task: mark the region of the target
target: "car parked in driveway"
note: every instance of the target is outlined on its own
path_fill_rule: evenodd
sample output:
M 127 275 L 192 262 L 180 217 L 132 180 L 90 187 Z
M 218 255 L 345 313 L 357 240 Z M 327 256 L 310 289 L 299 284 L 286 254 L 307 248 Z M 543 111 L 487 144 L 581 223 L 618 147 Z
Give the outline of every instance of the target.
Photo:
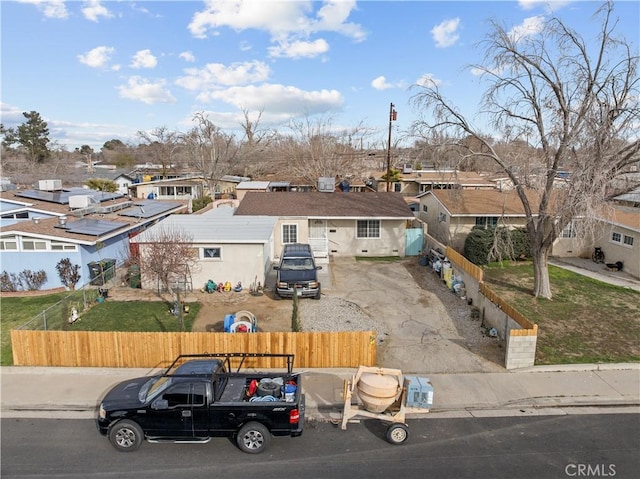
M 292 297 L 295 295 L 299 297 L 310 297 L 316 299 L 320 299 L 321 295 L 321 285 L 318 279 L 317 271 L 323 268 L 316 265 L 311 247 L 307 244 L 301 244 L 297 243 L 285 245 L 278 265 L 274 266 L 277 273 L 275 296 L 278 299 L 282 297 Z

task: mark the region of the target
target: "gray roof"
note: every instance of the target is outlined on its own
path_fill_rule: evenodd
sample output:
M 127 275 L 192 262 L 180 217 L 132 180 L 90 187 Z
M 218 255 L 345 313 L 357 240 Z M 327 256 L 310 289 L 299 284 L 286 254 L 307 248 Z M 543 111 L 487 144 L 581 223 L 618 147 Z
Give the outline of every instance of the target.
M 192 243 L 266 243 L 271 238 L 277 219 L 265 216 L 246 216 L 238 217 L 233 215 L 233 208 L 221 207 L 200 215 L 172 215 L 130 240 L 135 243 L 144 243 L 152 239 L 164 229 L 182 229 L 192 236 Z
M 339 192 L 247 192 L 236 211 L 236 216 L 251 215 L 263 215 L 279 217 L 336 218 L 361 218 L 414 219 L 413 213 L 402 196 L 398 193 L 388 192 L 345 193 Z

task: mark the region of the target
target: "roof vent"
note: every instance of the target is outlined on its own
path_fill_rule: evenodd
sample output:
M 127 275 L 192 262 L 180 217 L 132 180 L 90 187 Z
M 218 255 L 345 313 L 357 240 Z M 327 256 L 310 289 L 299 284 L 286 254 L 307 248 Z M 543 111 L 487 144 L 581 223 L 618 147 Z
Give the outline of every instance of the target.
M 67 216 L 63 215 L 58 218 L 59 225 L 63 227 L 66 226 L 67 220 Z

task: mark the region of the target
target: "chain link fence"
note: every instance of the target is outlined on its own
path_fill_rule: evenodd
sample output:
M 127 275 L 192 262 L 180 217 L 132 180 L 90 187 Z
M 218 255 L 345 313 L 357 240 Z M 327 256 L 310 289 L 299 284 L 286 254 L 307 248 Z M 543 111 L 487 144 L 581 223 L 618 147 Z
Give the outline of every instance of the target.
M 59 331 L 68 329 L 71 324 L 77 320 L 80 314 L 88 309 L 97 302 L 102 302 L 107 298 L 109 290 L 119 284 L 118 274 L 129 274 L 125 268 L 119 268 L 114 260 L 113 262 L 107 263 L 108 267 L 95 271 L 90 282 L 82 287 L 70 292 L 61 300 L 44 310 L 24 324 L 16 328 L 20 330 L 46 330 Z

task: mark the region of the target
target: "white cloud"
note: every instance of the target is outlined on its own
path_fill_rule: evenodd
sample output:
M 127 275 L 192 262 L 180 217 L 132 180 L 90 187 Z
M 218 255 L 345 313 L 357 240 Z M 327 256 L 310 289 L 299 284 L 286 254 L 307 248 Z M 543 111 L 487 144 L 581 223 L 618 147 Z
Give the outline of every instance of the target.
M 99 46 L 83 54 L 77 55 L 80 62 L 88 66 L 95 68 L 106 68 L 115 52 L 114 47 Z M 113 66 L 112 69 L 119 69 L 119 66 Z
M 508 35 L 515 41 L 522 39 L 525 37 L 537 34 L 542 30 L 544 23 L 544 17 L 542 16 L 527 17 L 521 24 L 514 27 L 509 31 Z
M 328 43 L 323 39 L 318 39 L 314 41 L 303 41 L 281 42 L 279 46 L 271 47 L 268 48 L 269 56 L 277 58 L 312 58 L 327 52 L 330 49 Z
M 273 115 L 282 114 L 293 116 L 305 113 L 311 115 L 341 108 L 344 102 L 342 95 L 336 90 L 305 91 L 295 87 L 276 84 L 265 84 L 258 86 L 253 85 L 240 87 L 234 87 L 209 93 L 204 99 L 221 100 L 242 109 L 270 111 Z
M 68 12 L 64 0 L 17 0 L 21 3 L 33 4 L 48 18 L 55 18 L 64 19 L 68 18 Z
M 131 76 L 128 80 L 126 85 L 121 85 L 117 87 L 120 97 L 133 100 L 140 101 L 147 104 L 166 103 L 176 103 L 176 98 L 172 95 L 170 91 L 165 88 L 166 83 L 163 79 L 155 82 L 150 81 L 138 76 Z
M 195 57 L 191 51 L 186 51 L 179 54 L 179 58 L 183 59 L 184 61 L 192 63 L 195 62 L 196 58 Z
M 459 17 L 454 19 L 446 20 L 435 26 L 431 31 L 432 36 L 438 48 L 445 48 L 454 45 L 459 39 L 458 29 L 460 21 Z
M 218 63 L 207 64 L 204 68 L 189 68 L 184 70 L 186 76 L 181 77 L 176 80 L 176 84 L 192 91 L 197 91 L 206 90 L 223 86 L 231 86 L 264 81 L 270 76 L 270 69 L 265 63 L 258 61 L 235 63 L 229 66 Z
M 520 7 L 524 10 L 531 10 L 539 6 L 543 7 L 546 11 L 550 12 L 561 8 L 570 3 L 570 0 L 519 0 L 518 3 Z
M 109 10 L 101 4 L 100 0 L 89 0 L 81 10 L 85 18 L 89 20 L 97 23 L 99 21 L 99 17 L 112 18 L 113 16 Z
M 132 63 L 130 65 L 131 67 L 136 69 L 143 68 L 154 68 L 157 64 L 157 60 L 155 56 L 151 52 L 148 48 L 144 50 L 141 50 L 135 53 Z
M 442 84 L 442 81 L 436 78 L 433 74 L 429 73 L 424 73 L 416 82 L 416 84 L 422 86 L 429 88 L 437 87 Z
M 379 90 L 384 90 L 392 88 L 401 87 L 401 83 L 388 83 L 385 76 L 378 76 L 378 77 L 371 81 L 371 85 L 374 89 Z
M 188 28 L 192 35 L 198 38 L 205 38 L 209 35 L 215 35 L 218 29 L 226 27 L 239 31 L 250 29 L 266 31 L 271 35 L 271 41 L 281 44 L 279 50 L 277 46 L 274 53 L 282 52 L 282 45 L 308 41 L 312 34 L 329 31 L 339 33 L 360 42 L 366 37 L 366 33 L 359 24 L 346 22 L 349 16 L 356 6 L 355 0 L 326 0 L 315 14 L 313 8 L 316 2 L 304 1 L 288 1 L 278 2 L 258 0 L 206 0 L 205 9 L 194 14 Z

